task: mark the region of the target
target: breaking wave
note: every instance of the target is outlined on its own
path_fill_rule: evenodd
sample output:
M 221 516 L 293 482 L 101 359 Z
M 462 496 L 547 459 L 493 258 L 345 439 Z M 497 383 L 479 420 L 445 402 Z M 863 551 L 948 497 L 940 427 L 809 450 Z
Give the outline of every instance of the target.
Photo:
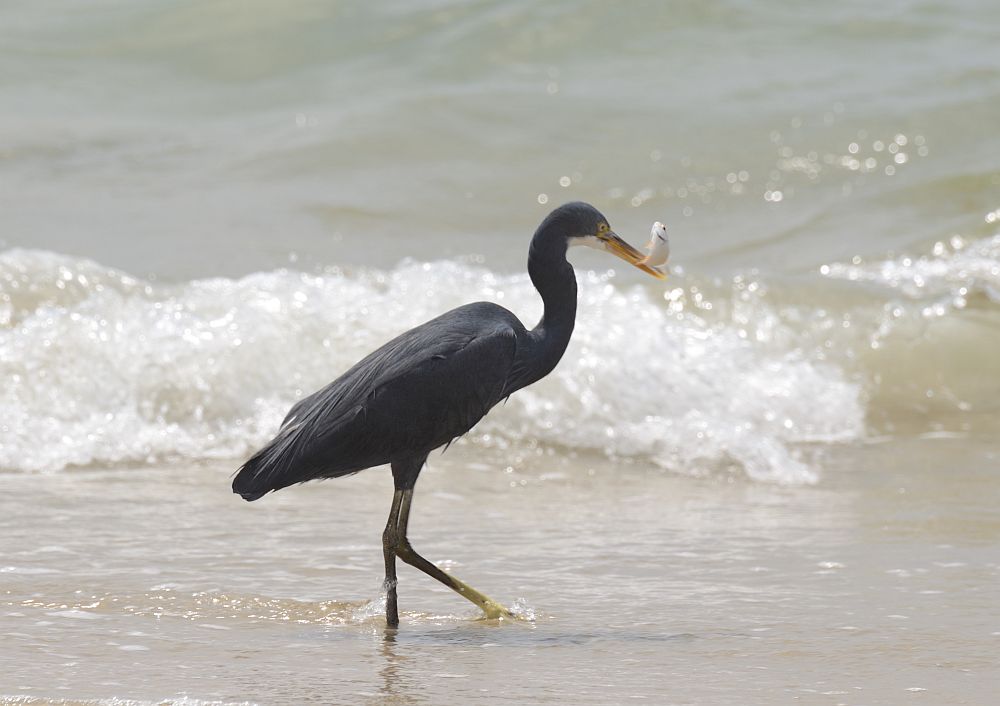
M 540 302 L 526 275 L 503 275 L 463 262 L 403 263 L 390 271 L 328 269 L 315 274 L 284 270 L 174 284 L 150 283 L 91 261 L 43 251 L 10 250 L 0 254 L 0 469 L 46 473 L 73 466 L 152 463 L 183 459 L 239 459 L 273 434 L 290 403 L 326 383 L 383 341 L 451 307 L 483 298 L 509 307 L 531 326 L 542 312 Z M 968 308 L 970 300 L 995 303 L 998 239 L 971 248 L 948 246 L 925 257 L 889 263 L 830 265 L 807 282 L 768 282 L 754 275 L 720 281 L 677 275 L 663 285 L 620 285 L 611 273 L 579 273 L 580 303 L 576 333 L 557 371 L 493 411 L 464 441 L 472 446 L 514 448 L 538 444 L 645 461 L 682 473 L 736 472 L 756 480 L 796 483 L 816 480 L 815 447 L 863 438 L 890 406 L 912 407 L 935 378 L 911 369 L 906 373 L 919 390 L 886 384 L 898 362 L 884 360 L 885 351 L 912 344 L 913 327 L 943 306 Z M 899 293 L 853 292 L 843 280 L 876 282 Z M 975 404 L 950 388 L 956 409 Z M 981 337 L 969 341 L 965 357 L 981 345 Z

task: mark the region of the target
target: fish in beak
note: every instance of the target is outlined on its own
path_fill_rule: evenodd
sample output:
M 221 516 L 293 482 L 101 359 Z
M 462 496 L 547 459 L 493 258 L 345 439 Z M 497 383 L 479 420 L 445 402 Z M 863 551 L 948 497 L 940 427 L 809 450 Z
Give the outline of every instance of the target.
M 623 240 L 612 231 L 608 230 L 597 236 L 606 251 L 611 253 L 658 279 L 666 279 L 665 273 L 644 263 L 646 256 Z

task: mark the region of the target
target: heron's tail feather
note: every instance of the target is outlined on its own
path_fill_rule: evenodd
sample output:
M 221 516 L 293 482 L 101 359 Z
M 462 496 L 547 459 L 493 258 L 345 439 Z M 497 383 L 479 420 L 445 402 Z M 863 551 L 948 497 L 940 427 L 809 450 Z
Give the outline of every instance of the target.
M 271 491 L 280 489 L 297 481 L 289 478 L 295 460 L 296 431 L 299 425 L 293 424 L 283 428 L 276 437 L 241 466 L 232 483 L 233 492 L 239 494 L 247 501 L 254 501 Z

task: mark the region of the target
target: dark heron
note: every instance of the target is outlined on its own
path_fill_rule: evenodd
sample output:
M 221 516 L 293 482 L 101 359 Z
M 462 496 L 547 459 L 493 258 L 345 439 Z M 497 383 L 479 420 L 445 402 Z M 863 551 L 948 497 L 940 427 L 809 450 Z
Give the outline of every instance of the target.
M 551 372 L 564 353 L 574 328 L 577 305 L 577 287 L 574 271 L 566 258 L 568 246 L 585 245 L 612 253 L 660 279 L 664 274 L 641 263 L 644 256 L 614 234 L 604 216 L 589 204 L 577 202 L 561 206 L 546 216 L 531 240 L 528 259 L 529 276 L 544 302 L 544 314 L 536 327 L 529 331 L 511 311 L 491 302 L 479 302 L 461 306 L 404 333 L 374 351 L 326 387 L 294 404 L 275 438 L 255 454 L 237 471 L 232 490 L 251 502 L 270 492 L 308 480 L 340 477 L 382 464 L 390 464 L 395 490 L 383 537 L 387 624 L 398 626 L 396 556 L 474 602 L 490 619 L 512 615 L 503 606 L 432 564 L 413 549 L 406 536 L 414 486 L 429 453 L 469 431 L 495 404 Z

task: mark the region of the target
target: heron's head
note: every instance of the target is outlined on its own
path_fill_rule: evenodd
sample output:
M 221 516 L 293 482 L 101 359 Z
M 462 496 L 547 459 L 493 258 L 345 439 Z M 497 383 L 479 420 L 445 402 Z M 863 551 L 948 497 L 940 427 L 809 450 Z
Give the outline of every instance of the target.
M 570 247 L 582 245 L 613 254 L 658 279 L 665 279 L 665 274 L 640 262 L 646 257 L 615 234 L 605 217 L 595 208 L 589 204 L 581 202 L 572 202 L 559 207 L 549 214 L 540 228 L 558 234 L 566 239 L 566 245 Z

